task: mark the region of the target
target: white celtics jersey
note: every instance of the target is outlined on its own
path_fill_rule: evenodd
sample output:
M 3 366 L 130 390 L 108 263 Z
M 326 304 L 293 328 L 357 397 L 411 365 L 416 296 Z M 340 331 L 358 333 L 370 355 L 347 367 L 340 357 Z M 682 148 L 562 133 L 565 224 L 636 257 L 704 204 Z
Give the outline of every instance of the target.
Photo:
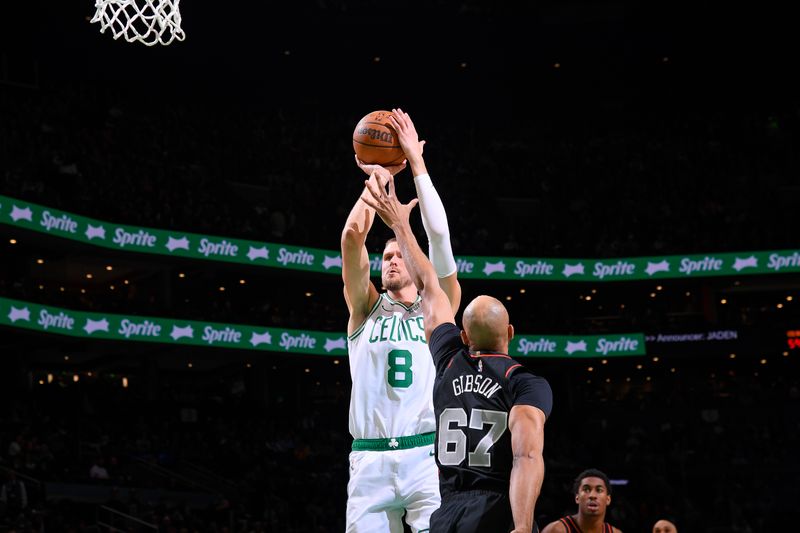
M 348 338 L 349 359 L 352 382 L 349 428 L 354 439 L 386 438 L 415 435 L 435 431 L 435 420 L 432 401 L 432 393 L 435 370 L 425 337 L 423 319 L 418 297 L 414 304 L 409 307 L 390 298 L 386 293 L 382 293 L 363 324 Z

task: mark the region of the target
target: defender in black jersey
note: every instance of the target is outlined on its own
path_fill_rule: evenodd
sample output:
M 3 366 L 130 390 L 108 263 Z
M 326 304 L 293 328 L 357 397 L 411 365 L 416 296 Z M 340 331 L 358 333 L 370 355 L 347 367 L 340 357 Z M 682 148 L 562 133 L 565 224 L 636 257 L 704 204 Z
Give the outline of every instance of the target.
M 549 524 L 544 528 L 542 533 L 622 533 L 619 529 L 605 522 L 606 509 L 611 502 L 611 488 L 607 475 L 596 469 L 589 469 L 580 473 L 573 483 L 573 492 L 575 496 L 575 501 L 578 505 L 578 512 L 573 515 L 569 515 Z
M 435 455 L 440 471 L 441 506 L 431 517 L 431 533 L 530 533 L 536 531 L 533 515 L 544 474 L 544 465 L 542 456 L 544 423 L 552 408 L 552 392 L 546 380 L 534 375 L 506 354 L 513 332 L 506 309 L 497 299 L 487 296 L 478 296 L 464 309 L 463 331 L 456 327 L 452 308 L 436 277 L 436 272 L 416 241 L 409 225 L 409 213 L 417 203 L 401 204 L 396 198 L 393 179 L 389 178 L 389 193 L 370 182 L 366 183 L 372 197 L 364 199 L 394 231 L 409 274 L 422 296 L 421 303 L 427 338 L 436 369 L 433 400 L 437 424 Z
M 472 351 L 462 341 L 460 329 L 454 323 L 443 323 L 430 334 L 429 345 L 437 371 L 433 399 L 437 423 L 436 455 L 440 470 L 440 491 L 442 495 L 442 505 L 431 518 L 431 531 L 475 532 L 506 532 L 514 528 L 511 503 L 508 497 L 510 480 L 515 460 L 512 448 L 512 435 L 509 429 L 509 414 L 515 406 L 532 406 L 548 416 L 552 408 L 552 392 L 546 380 L 533 374 L 519 363 L 504 353 Z M 465 317 L 471 311 L 469 306 L 465 311 Z M 477 500 L 482 503 L 475 512 Z

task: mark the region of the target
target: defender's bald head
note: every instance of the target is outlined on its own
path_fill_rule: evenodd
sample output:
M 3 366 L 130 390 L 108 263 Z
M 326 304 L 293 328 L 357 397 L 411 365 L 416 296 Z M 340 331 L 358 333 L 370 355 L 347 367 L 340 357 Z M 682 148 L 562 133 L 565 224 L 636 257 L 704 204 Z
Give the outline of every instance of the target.
M 469 340 L 469 347 L 474 350 L 507 352 L 507 348 L 512 332 L 509 326 L 509 315 L 504 305 L 498 299 L 485 295 L 481 295 L 472 300 L 463 312 L 463 324 L 464 330 Z

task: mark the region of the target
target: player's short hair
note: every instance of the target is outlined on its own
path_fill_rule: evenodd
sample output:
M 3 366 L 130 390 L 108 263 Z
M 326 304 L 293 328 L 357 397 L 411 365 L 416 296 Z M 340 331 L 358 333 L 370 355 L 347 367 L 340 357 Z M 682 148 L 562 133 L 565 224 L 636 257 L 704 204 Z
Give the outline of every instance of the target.
M 653 526 L 659 521 L 663 520 L 668 521 L 674 526 L 677 531 L 677 520 L 674 516 L 670 515 L 661 515 L 653 524 Z
M 391 237 L 385 241 L 383 249 L 385 250 L 386 247 L 392 242 L 397 242 L 397 238 L 395 237 Z
M 572 493 L 577 494 L 580 489 L 582 480 L 588 477 L 596 477 L 603 480 L 607 494 L 611 495 L 612 491 L 611 485 L 608 476 L 598 469 L 590 468 L 580 473 L 574 480 L 572 488 Z

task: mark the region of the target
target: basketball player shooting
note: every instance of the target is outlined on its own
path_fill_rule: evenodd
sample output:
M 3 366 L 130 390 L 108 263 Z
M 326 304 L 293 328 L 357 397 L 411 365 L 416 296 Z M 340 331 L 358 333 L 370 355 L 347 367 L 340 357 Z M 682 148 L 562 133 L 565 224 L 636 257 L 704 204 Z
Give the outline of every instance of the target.
M 421 306 L 425 321 L 425 333 L 436 370 L 433 399 L 437 423 L 436 440 L 436 461 L 440 470 L 441 507 L 431 516 L 430 533 L 474 533 L 497 532 L 530 533 L 537 530 L 533 517 L 544 474 L 543 450 L 545 421 L 552 408 L 552 392 L 546 380 L 533 374 L 506 354 L 514 332 L 502 302 L 488 296 L 478 296 L 464 310 L 462 332 L 455 324 L 453 309 L 439 284 L 433 267 L 418 245 L 409 225 L 409 215 L 417 200 L 402 205 L 395 195 L 394 178 L 390 176 L 388 193 L 373 180 L 366 183 L 370 196 L 364 199 L 394 232 L 409 275 L 421 295 Z
M 414 533 L 429 532 L 430 516 L 440 505 L 438 473 L 434 457 L 435 422 L 432 401 L 434 369 L 426 341 L 419 295 L 407 272 L 402 254 L 395 239 L 387 242 L 383 251 L 381 280 L 385 292 L 380 293 L 370 280 L 370 264 L 365 242 L 376 212 L 363 201 L 369 193 L 365 188 L 349 215 L 341 239 L 344 296 L 350 313 L 348 324 L 348 348 L 352 385 L 349 419 L 349 428 L 354 440 L 350 457 L 346 527 L 347 533 L 403 532 L 403 518 Z M 422 155 L 423 145 L 409 116 L 398 109 L 393 111 L 397 117 L 393 125 L 413 173 L 423 215 L 423 221 L 430 243 L 430 254 L 438 273 L 438 282 L 446 293 L 451 312 L 455 313 L 459 305 L 461 290 L 457 280 L 456 265 L 451 249 L 447 219 L 441 200 L 431 182 Z M 391 176 L 405 168 L 406 162 L 386 168 L 357 161 L 375 187 L 385 186 Z
M 388 119 L 397 133 L 397 139 L 406 156 L 407 163 L 411 168 L 425 232 L 429 242 L 428 255 L 437 273 L 440 285 L 447 295 L 455 312 L 460 307 L 461 287 L 457 280 L 457 266 L 451 247 L 448 223 L 444 206 L 427 170 L 423 156 L 425 141 L 420 141 L 414 124 L 409 114 L 396 107 Z M 380 171 L 381 166 L 365 164 L 356 158 L 357 164 L 368 176 L 374 171 Z M 395 175 L 406 167 L 406 161 L 399 165 L 385 168 L 391 175 Z

